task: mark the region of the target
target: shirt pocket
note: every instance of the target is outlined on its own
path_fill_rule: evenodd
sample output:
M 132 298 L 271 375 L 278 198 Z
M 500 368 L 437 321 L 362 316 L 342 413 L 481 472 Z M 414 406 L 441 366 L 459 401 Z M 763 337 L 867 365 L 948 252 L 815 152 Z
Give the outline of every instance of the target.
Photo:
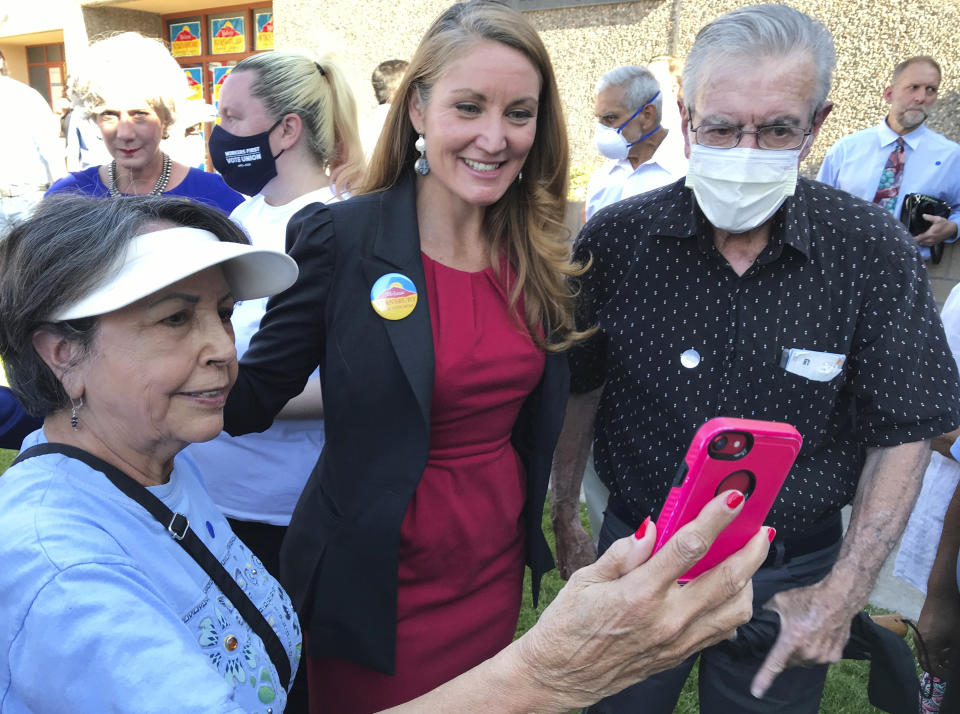
M 746 383 L 744 398 L 745 413 L 751 418 L 788 423 L 799 430 L 804 439 L 803 451 L 807 452 L 822 445 L 842 390 L 846 382 L 848 369 L 846 361 L 836 376 L 826 381 L 819 381 L 787 372 L 779 363 L 756 360 L 745 360 L 744 369 L 741 373 Z

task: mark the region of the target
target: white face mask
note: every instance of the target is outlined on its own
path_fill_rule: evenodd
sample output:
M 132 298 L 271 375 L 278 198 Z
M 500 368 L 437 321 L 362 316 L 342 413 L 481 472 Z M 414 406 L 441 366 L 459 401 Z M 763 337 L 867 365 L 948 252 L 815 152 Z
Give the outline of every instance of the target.
M 633 142 L 628 142 L 622 135 L 622 130 L 652 102 L 661 93 L 657 91 L 650 100 L 637 109 L 630 117 L 617 128 L 609 127 L 599 123 L 596 127 L 594 142 L 599 153 L 608 159 L 617 160 L 625 159 L 628 155 L 630 147 L 651 136 L 660 128 L 659 123 L 654 129 Z
M 600 154 L 606 158 L 614 160 L 621 160 L 627 157 L 629 150 L 629 144 L 617 130 L 617 129 L 600 124 L 596 126 L 594 141 L 596 147 Z
M 742 147 L 723 149 L 692 143 L 685 185 L 692 190 L 699 206 L 710 223 L 717 228 L 734 233 L 744 233 L 762 224 L 774 214 L 788 197 L 794 194 L 797 181 L 799 157 L 801 148 L 789 150 L 765 150 Z

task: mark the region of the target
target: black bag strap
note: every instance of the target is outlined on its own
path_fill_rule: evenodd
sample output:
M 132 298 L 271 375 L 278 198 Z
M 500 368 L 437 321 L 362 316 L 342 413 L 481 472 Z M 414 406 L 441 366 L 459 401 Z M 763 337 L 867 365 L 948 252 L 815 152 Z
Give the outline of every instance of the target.
M 173 538 L 192 557 L 236 608 L 254 632 L 263 642 L 285 689 L 289 688 L 291 669 L 287 654 L 278 636 L 259 610 L 219 561 L 190 527 L 188 519 L 183 514 L 175 513 L 145 487 L 112 465 L 82 449 L 61 443 L 43 443 L 31 447 L 21 452 L 10 466 L 33 457 L 56 453 L 81 461 L 91 468 L 104 474 L 120 491 L 139 504 L 167 529 Z

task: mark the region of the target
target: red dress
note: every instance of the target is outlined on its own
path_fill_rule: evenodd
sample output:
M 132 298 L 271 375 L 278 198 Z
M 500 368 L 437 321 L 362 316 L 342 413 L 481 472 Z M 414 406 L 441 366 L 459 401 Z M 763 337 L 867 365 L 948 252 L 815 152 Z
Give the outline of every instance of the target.
M 518 321 L 508 316 L 506 296 L 490 269 L 468 274 L 423 257 L 435 355 L 429 461 L 403 519 L 400 542 L 396 674 L 390 677 L 342 659 L 307 658 L 311 711 L 315 714 L 366 714 L 411 700 L 480 663 L 512 642 L 520 607 L 524 561 L 523 512 L 527 479 L 521 462 L 509 440 L 522 403 L 541 379 L 545 358 Z

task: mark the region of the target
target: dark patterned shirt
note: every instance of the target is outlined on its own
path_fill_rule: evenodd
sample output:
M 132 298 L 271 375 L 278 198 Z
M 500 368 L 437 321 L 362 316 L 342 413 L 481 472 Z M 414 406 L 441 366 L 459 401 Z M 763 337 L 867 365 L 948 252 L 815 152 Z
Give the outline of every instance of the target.
M 712 229 L 681 182 L 622 201 L 602 210 L 583 229 L 574 250 L 577 260 L 594 259 L 582 280 L 577 324 L 601 328 L 590 341 L 571 352 L 572 390 L 581 393 L 605 385 L 597 416 L 594 455 L 599 478 L 609 487 L 615 512 L 640 520 L 659 511 L 694 431 L 711 417 L 726 416 L 792 423 L 803 434 L 803 448 L 766 522 L 785 536 L 795 535 L 852 501 L 868 446 L 889 446 L 918 441 L 950 431 L 960 423 L 960 394 L 956 370 L 915 244 L 888 212 L 843 192 L 801 177 L 795 193 L 775 215 L 770 242 L 743 276 L 737 276 L 713 244 Z M 844 355 L 841 372 L 828 381 L 815 381 L 784 370 L 780 362 L 786 348 Z

